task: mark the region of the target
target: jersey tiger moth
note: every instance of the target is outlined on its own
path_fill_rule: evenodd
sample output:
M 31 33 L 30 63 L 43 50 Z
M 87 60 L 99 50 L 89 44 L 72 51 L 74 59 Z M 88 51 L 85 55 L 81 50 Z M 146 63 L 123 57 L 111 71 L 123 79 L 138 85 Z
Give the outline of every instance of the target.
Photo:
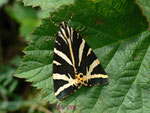
M 55 41 L 54 51 L 53 66 L 53 76 L 54 86 L 55 96 L 60 100 L 61 100 L 74 92 L 78 89 L 83 85 L 87 86 L 102 85 L 106 85 L 108 82 L 108 76 L 101 65 L 99 60 L 96 56 L 92 50 L 85 41 L 85 40 L 81 38 L 79 32 L 69 26 L 64 22 L 61 22 L 60 26 L 60 30 L 58 31 L 56 40 Z

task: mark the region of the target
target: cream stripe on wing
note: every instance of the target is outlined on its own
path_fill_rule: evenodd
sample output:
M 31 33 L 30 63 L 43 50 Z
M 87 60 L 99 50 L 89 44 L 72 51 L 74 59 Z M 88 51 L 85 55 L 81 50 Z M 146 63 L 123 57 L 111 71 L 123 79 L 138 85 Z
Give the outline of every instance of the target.
M 68 83 L 58 89 L 55 93 L 55 97 L 56 96 L 61 92 L 71 86 L 72 85 Z
M 73 28 L 71 28 L 71 39 L 73 43 Z
M 64 29 L 62 27 L 61 30 L 65 38 L 67 39 L 67 36 Z
M 56 54 L 66 61 L 68 64 L 72 65 L 72 63 L 68 57 L 63 53 L 55 48 L 54 49 L 54 53 Z
M 70 75 L 71 74 L 68 74 L 69 76 L 69 79 L 68 76 L 65 75 L 65 74 L 54 73 L 53 75 L 53 79 L 56 80 L 62 80 L 67 81 L 71 84 L 72 84 L 76 85 L 77 81 L 77 80 L 72 78 Z
M 62 65 L 60 63 L 54 60 L 53 59 L 53 64 L 60 65 Z
M 61 45 L 56 39 L 55 43 L 58 43 L 56 44 Z
M 100 64 L 100 62 L 97 58 L 96 61 L 95 59 L 91 65 L 90 64 L 89 71 L 87 71 L 87 75 L 91 75 L 91 73 L 96 66 Z
M 82 58 L 83 52 L 85 45 L 85 40 L 82 39 L 82 43 L 80 44 L 79 53 L 79 61 L 78 66 L 80 66 Z
M 67 42 L 63 35 L 62 35 L 60 31 L 59 30 L 58 34 L 65 42 L 67 45 Z
M 79 37 L 79 33 L 77 33 L 77 40 Z
M 93 75 L 87 75 L 86 78 L 87 80 L 91 79 L 100 78 L 108 78 L 108 75 L 100 74 L 95 74 Z
M 90 47 L 87 54 L 87 57 L 90 53 L 91 54 L 92 49 Z
M 55 96 L 56 96 L 61 92 L 71 86 L 76 85 L 77 87 L 77 80 L 76 79 L 72 79 L 72 77 L 68 74 L 70 78 L 67 77 L 67 76 L 56 74 L 55 75 L 54 73 L 53 78 L 56 78 L 70 82 L 66 84 L 61 87 L 55 92 Z M 60 78 L 58 78 L 58 77 L 59 77 Z
M 67 29 L 69 38 L 72 38 L 70 37 L 71 33 L 70 35 L 70 30 L 68 26 L 67 25 Z
M 68 38 L 68 41 L 70 53 L 72 60 L 74 69 L 75 75 L 77 71 L 76 72 L 75 61 L 74 56 L 72 48 L 72 46 L 70 38 Z
M 68 83 L 70 79 L 64 74 L 54 73 L 53 75 L 53 79 L 56 80 L 61 80 L 68 81 Z

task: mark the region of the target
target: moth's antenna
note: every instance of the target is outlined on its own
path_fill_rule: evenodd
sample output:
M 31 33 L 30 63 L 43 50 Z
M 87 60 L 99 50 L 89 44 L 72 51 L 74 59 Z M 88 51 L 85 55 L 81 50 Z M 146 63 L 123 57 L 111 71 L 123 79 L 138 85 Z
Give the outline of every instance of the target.
M 73 12 L 68 22 L 68 25 L 71 21 L 73 16 L 74 16 L 74 12 Z
M 84 30 L 85 28 L 86 27 L 82 27 L 79 31 L 80 32 Z
M 54 22 L 50 17 L 49 19 L 55 26 L 59 27 L 59 25 Z

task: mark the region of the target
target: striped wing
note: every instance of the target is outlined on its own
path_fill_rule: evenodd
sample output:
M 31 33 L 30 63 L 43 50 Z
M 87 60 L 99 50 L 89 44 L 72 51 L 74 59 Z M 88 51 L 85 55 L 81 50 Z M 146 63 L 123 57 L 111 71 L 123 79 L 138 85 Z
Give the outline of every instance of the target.
M 58 31 L 57 37 L 55 43 L 54 51 L 53 66 L 53 74 L 54 86 L 55 96 L 60 100 L 64 98 L 70 94 L 74 92 L 83 85 L 89 86 L 96 85 L 102 85 L 106 84 L 108 80 L 108 76 L 107 75 L 103 69 L 99 61 L 92 50 L 87 44 L 84 39 L 81 38 L 78 32 L 77 32 L 72 28 L 68 26 L 63 22 L 62 22 L 60 27 L 60 31 Z
M 93 51 L 88 45 L 85 41 L 85 40 L 81 38 L 79 34 L 77 33 L 78 34 L 73 37 L 74 38 L 74 42 L 72 43 L 73 47 L 73 51 L 75 56 L 75 62 L 78 73 L 83 73 L 83 74 L 85 78 L 85 80 L 86 80 L 84 85 L 88 86 L 99 85 L 104 85 L 108 83 L 108 76 L 106 72 L 104 70 L 100 63 L 99 59 L 98 59 Z

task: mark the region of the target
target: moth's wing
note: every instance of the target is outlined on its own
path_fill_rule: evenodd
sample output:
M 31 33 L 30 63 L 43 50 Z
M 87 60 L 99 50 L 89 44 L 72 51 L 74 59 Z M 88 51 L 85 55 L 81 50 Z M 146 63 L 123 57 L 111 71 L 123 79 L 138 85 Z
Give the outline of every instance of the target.
M 90 47 L 87 53 L 88 54 L 84 56 L 87 57 L 87 61 L 85 61 L 87 66 L 86 69 L 86 74 L 87 82 L 88 86 L 99 85 L 106 85 L 108 82 L 108 76 L 106 72 L 104 70 L 99 60 L 96 56 L 92 49 Z M 89 47 L 87 44 L 85 45 L 88 47 Z
M 53 67 L 53 76 L 54 86 L 55 96 L 59 99 L 61 100 L 62 99 L 66 97 L 72 93 L 76 90 L 78 89 L 76 85 L 75 84 L 75 75 L 74 71 L 73 64 L 70 53 L 67 40 L 65 38 L 63 34 L 60 29 L 60 32 L 59 30 L 58 35 L 55 42 L 54 50 Z
M 75 57 L 76 61 L 75 59 L 76 68 L 77 68 L 79 72 L 84 73 L 82 74 L 87 76 L 86 77 L 87 81 L 86 81 L 88 86 L 97 85 L 104 85 L 108 83 L 108 76 L 106 72 L 104 70 L 101 64 L 100 63 L 99 59 L 98 59 L 93 51 L 85 41 L 85 40 L 80 37 L 80 34 L 75 31 L 74 32 L 73 49 Z
M 55 95 L 58 99 L 62 99 L 72 93 L 76 90 L 78 89 L 78 87 L 76 83 L 78 83 L 75 77 L 75 70 L 77 71 L 77 75 L 79 73 L 83 73 L 84 76 L 86 76 L 87 85 L 89 86 L 94 85 L 103 85 L 107 83 L 108 81 L 108 77 L 101 65 L 99 61 L 92 50 L 87 44 L 84 39 L 81 38 L 78 32 L 77 32 L 72 28 L 71 28 L 65 24 L 64 23 L 64 27 L 59 31 L 58 30 L 58 35 L 55 42 L 54 52 L 53 65 L 53 73 L 54 87 Z

